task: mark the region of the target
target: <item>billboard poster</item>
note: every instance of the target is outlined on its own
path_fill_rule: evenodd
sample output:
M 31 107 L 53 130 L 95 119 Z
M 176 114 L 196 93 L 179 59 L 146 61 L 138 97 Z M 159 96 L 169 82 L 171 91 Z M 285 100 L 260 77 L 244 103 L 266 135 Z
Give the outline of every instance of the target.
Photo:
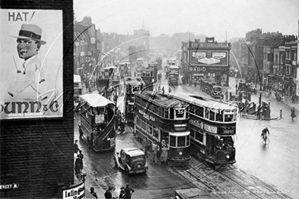
M 204 66 L 229 66 L 228 53 L 228 51 L 224 50 L 191 50 L 190 55 L 190 63 L 191 65 Z
M 1 26 L 0 33 L 0 77 L 1 81 L 0 88 L 0 120 L 13 119 L 36 118 L 42 118 L 63 117 L 63 53 L 63 23 L 62 10 L 45 10 L 23 9 L 0 9 L 0 22 Z

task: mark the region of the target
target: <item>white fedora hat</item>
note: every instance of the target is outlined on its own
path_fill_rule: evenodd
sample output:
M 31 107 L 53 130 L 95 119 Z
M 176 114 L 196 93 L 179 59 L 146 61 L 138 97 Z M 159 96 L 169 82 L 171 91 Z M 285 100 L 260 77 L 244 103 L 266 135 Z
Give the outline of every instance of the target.
M 21 28 L 19 32 L 19 36 L 14 36 L 12 37 L 23 39 L 31 39 L 37 41 L 39 41 L 41 45 L 46 44 L 46 42 L 42 40 L 41 39 L 42 30 L 39 26 L 32 24 L 22 24 Z

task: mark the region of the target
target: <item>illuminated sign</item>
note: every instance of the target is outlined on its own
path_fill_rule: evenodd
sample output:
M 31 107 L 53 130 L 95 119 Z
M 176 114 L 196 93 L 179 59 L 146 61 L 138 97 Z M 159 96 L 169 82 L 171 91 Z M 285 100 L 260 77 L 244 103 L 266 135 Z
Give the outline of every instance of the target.
M 62 191 L 63 197 L 61 198 L 65 199 L 69 199 L 82 198 L 84 197 L 84 192 L 85 186 L 84 188 L 84 184 L 83 182 L 79 184 L 72 187 L 67 188 Z
M 0 74 L 1 83 L 0 90 L 0 120 L 12 119 L 35 118 L 44 118 L 63 117 L 63 70 L 64 66 L 63 59 L 63 15 L 62 10 L 47 10 L 43 9 L 39 10 L 31 9 L 0 9 L 0 21 L 1 27 L 0 34 L 1 51 L 0 56 L 1 63 Z M 27 42 L 29 41 L 37 41 L 35 42 Z
M 213 66 L 228 66 L 229 61 L 228 60 L 228 51 L 226 50 L 191 50 L 190 53 L 190 63 L 191 65 L 204 66 L 202 65 L 208 66 L 206 65 Z

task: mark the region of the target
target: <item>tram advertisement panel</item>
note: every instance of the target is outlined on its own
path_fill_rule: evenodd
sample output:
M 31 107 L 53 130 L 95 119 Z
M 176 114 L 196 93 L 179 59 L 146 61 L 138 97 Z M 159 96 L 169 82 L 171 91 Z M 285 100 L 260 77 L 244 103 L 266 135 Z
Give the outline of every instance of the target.
M 0 9 L 0 22 L 1 26 L 0 33 L 0 65 L 0 77 L 1 81 L 0 92 L 0 120 L 9 119 L 38 118 L 42 118 L 63 117 L 63 75 L 63 23 L 62 10 L 7 9 Z
M 229 62 L 228 57 L 228 51 L 224 50 L 191 50 L 190 55 L 190 63 L 191 65 L 204 66 L 210 65 L 211 66 L 228 66 Z

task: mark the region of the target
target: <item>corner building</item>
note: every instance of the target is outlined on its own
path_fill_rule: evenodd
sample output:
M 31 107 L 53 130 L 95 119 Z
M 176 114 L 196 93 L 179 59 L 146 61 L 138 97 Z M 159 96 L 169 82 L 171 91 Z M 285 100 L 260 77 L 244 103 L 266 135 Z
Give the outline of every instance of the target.
M 191 80 L 193 75 L 197 74 L 204 80 L 208 80 L 214 82 L 218 85 L 223 86 L 228 86 L 229 78 L 229 70 L 230 66 L 229 62 L 230 58 L 230 50 L 231 48 L 230 43 L 225 42 L 223 43 L 219 43 L 214 40 L 214 37 L 207 37 L 204 43 L 198 40 L 186 42 L 182 42 L 182 53 L 181 62 L 184 73 L 187 79 Z

